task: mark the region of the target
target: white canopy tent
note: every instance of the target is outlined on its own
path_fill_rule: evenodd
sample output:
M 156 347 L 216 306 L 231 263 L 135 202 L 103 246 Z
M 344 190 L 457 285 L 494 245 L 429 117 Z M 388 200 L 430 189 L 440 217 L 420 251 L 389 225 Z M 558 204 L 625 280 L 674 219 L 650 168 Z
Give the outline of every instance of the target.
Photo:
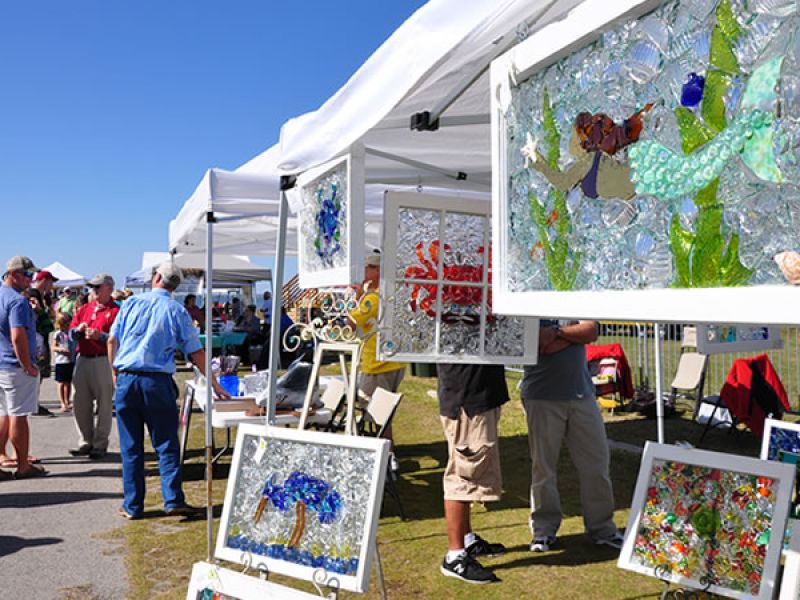
M 70 269 L 61 263 L 57 261 L 41 269 L 49 271 L 59 280 L 53 285 L 58 288 L 73 287 L 80 287 L 85 285 L 87 281 L 87 278 L 80 274 Z
M 254 263 L 246 256 L 220 254 L 215 256 L 214 280 L 219 287 L 245 285 L 271 279 L 271 270 Z M 126 287 L 139 287 L 150 283 L 152 268 L 166 261 L 171 261 L 184 270 L 205 270 L 205 257 L 201 254 L 172 254 L 168 252 L 143 252 L 142 268 L 126 277 Z

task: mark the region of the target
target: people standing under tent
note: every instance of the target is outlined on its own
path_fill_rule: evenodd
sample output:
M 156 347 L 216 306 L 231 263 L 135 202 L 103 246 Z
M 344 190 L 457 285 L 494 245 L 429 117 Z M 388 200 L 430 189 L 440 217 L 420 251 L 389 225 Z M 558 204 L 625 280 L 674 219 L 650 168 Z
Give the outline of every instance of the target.
M 572 321 L 561 324 L 557 321 L 541 320 L 539 334 L 539 356 L 537 365 L 525 366 L 521 387 L 521 396 L 527 419 L 529 447 L 532 465 L 530 494 L 531 504 L 530 525 L 533 536 L 530 546 L 532 552 L 545 552 L 553 549 L 562 518 L 561 504 L 557 484 L 557 466 L 562 445 L 565 441 L 577 472 L 586 537 L 593 543 L 621 549 L 623 538 L 614 522 L 614 497 L 609 470 L 610 456 L 604 423 L 595 397 L 594 388 L 587 364 L 585 345 L 597 340 L 599 324 L 595 321 Z
M 49 271 L 43 270 L 36 273 L 32 286 L 28 291 L 30 298 L 34 299 L 35 303 L 36 324 L 37 332 L 42 338 L 42 344 L 43 352 L 38 355 L 37 365 L 40 373 L 40 381 L 51 376 L 51 366 L 50 337 L 55 329 L 54 325 L 53 296 L 53 284 L 59 280 Z M 40 405 L 37 411 L 37 416 L 54 416 L 46 407 Z
M 272 296 L 270 291 L 265 291 L 262 297 L 263 299 L 261 304 L 260 309 L 262 313 L 264 321 L 264 329 L 268 331 L 271 326 L 272 322 Z
M 63 314 L 69 315 L 71 317 L 74 315 L 77 298 L 77 294 L 75 288 L 65 288 L 62 293 L 62 296 L 59 300 L 57 306 L 57 311 Z
M 444 508 L 448 537 L 448 551 L 439 570 L 443 575 L 460 579 L 469 583 L 490 583 L 498 580 L 494 573 L 479 562 L 477 557 L 501 555 L 507 549 L 501 544 L 488 542 L 472 531 L 471 506 L 473 502 L 488 502 L 499 501 L 502 493 L 502 482 L 498 440 L 498 424 L 502 405 L 509 400 L 504 368 L 500 365 L 440 364 L 437 369 L 438 379 L 438 394 L 440 417 L 448 447 L 448 461 L 443 476 Z
M 241 316 L 243 312 L 241 303 L 239 298 L 234 296 L 231 301 L 229 307 L 229 315 L 230 319 L 234 324 L 238 321 Z
M 156 267 L 151 283 L 152 291 L 135 296 L 124 303 L 119 315 L 112 328 L 107 345 L 117 387 L 115 397 L 122 463 L 124 500 L 118 512 L 129 520 L 143 517 L 145 494 L 144 446 L 144 426 L 148 427 L 152 445 L 158 456 L 163 505 L 167 515 L 188 515 L 198 510 L 187 504 L 183 493 L 178 435 L 177 387 L 173 379 L 176 368 L 174 354 L 178 348 L 193 361 L 201 373 L 205 374 L 205 356 L 197 331 L 185 309 L 172 298 L 172 293 L 181 283 L 182 271 L 168 261 Z M 212 373 L 208 378 L 218 396 L 229 398 Z
M 245 340 L 239 347 L 239 355 L 243 363 L 250 363 L 249 354 L 250 346 L 260 345 L 265 341 L 261 329 L 261 324 L 256 314 L 256 305 L 248 305 L 233 330 L 247 333 Z
M 188 294 L 184 299 L 184 307 L 190 316 L 193 322 L 200 328 L 201 332 L 205 330 L 205 316 L 204 312 L 196 303 L 196 294 Z
M 72 407 L 70 400 L 74 368 L 75 364 L 76 344 L 70 333 L 71 316 L 66 313 L 58 313 L 56 317 L 56 332 L 53 338 L 51 350 L 54 356 L 55 370 L 55 379 L 62 413 L 69 411 Z
M 106 457 L 112 423 L 113 407 L 113 384 L 111 368 L 108 361 L 106 344 L 109 332 L 120 309 L 111 297 L 115 282 L 110 274 L 101 273 L 94 276 L 87 284 L 94 293 L 95 299 L 80 308 L 73 317 L 71 324 L 72 338 L 77 341 L 78 353 L 75 366 L 73 380 L 75 391 L 73 402 L 73 414 L 79 435 L 79 444 L 68 451 L 74 456 L 88 456 L 94 460 Z
M 36 318 L 28 300 L 20 293 L 29 287 L 36 271 L 36 267 L 30 258 L 23 256 L 14 256 L 7 263 L 3 283 L 0 287 L 0 459 L 5 467 L 16 467 L 16 473 L 0 470 L 0 480 L 18 479 L 42 476 L 48 473 L 44 468 L 34 465 L 29 454 L 30 444 L 30 432 L 28 417 L 37 411 L 39 390 L 39 374 L 35 359 Z M 5 454 L 9 439 L 14 449 L 14 458 Z
M 376 250 L 366 256 L 364 282 L 358 290 L 359 295 L 358 306 L 351 313 L 351 317 L 360 330 L 362 337 L 367 337 L 361 352 L 358 380 L 358 387 L 367 397 L 371 397 L 376 388 L 380 387 L 392 392 L 397 392 L 406 372 L 407 363 L 382 361 L 377 359 L 377 336 L 373 326 L 378 317 L 379 299 L 378 287 L 380 279 L 381 254 Z M 390 457 L 390 465 L 393 472 L 399 471 L 399 464 L 392 450 Z M 384 437 L 393 442 L 393 429 L 389 427 L 384 432 Z

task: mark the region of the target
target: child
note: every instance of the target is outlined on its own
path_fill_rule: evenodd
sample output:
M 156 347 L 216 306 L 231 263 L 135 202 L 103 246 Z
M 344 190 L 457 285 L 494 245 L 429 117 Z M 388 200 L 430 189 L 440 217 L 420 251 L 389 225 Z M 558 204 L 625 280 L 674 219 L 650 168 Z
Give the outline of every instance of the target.
M 61 405 L 61 413 L 66 412 L 72 408 L 70 401 L 71 387 L 76 352 L 75 341 L 71 339 L 69 329 L 71 320 L 69 314 L 59 313 L 56 319 L 57 330 L 52 343 L 52 351 L 55 357 L 55 378 L 58 388 L 58 394 Z

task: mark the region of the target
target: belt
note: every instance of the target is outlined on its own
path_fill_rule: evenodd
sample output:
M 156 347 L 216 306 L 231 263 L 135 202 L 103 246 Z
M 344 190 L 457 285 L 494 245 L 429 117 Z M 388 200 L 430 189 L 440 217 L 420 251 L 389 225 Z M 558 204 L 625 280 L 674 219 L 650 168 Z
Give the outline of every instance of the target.
M 163 372 L 148 371 L 132 370 L 125 369 L 118 371 L 118 374 L 127 374 L 141 376 L 169 375 L 169 373 Z
M 83 357 L 84 358 L 90 358 L 107 357 L 107 353 L 91 354 L 80 353 L 79 356 Z

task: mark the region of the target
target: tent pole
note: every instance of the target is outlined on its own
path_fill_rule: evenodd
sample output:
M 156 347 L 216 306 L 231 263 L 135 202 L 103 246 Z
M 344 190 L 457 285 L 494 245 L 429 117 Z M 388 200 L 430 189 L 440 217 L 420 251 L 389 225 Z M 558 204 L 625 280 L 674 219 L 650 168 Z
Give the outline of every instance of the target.
M 213 393 L 212 380 L 213 374 L 211 365 L 213 346 L 213 313 L 212 309 L 213 271 L 213 230 L 214 216 L 213 211 L 208 211 L 207 219 L 205 297 L 205 362 L 206 384 L 205 437 L 206 480 L 207 494 L 206 502 L 207 518 L 207 561 L 211 563 L 213 556 L 213 461 L 213 430 L 212 426 L 213 406 Z
M 288 205 L 286 191 L 294 186 L 296 177 L 292 176 L 281 176 L 280 185 L 280 197 L 274 268 L 273 267 L 272 321 L 270 329 L 268 386 L 266 420 L 267 426 L 275 423 L 275 388 L 279 363 L 281 342 L 280 337 L 280 327 L 282 303 L 282 284 L 285 254 Z
M 656 406 L 657 430 L 658 442 L 664 444 L 664 417 L 663 394 L 662 367 L 662 346 L 661 327 L 660 323 L 654 323 L 655 364 Z

